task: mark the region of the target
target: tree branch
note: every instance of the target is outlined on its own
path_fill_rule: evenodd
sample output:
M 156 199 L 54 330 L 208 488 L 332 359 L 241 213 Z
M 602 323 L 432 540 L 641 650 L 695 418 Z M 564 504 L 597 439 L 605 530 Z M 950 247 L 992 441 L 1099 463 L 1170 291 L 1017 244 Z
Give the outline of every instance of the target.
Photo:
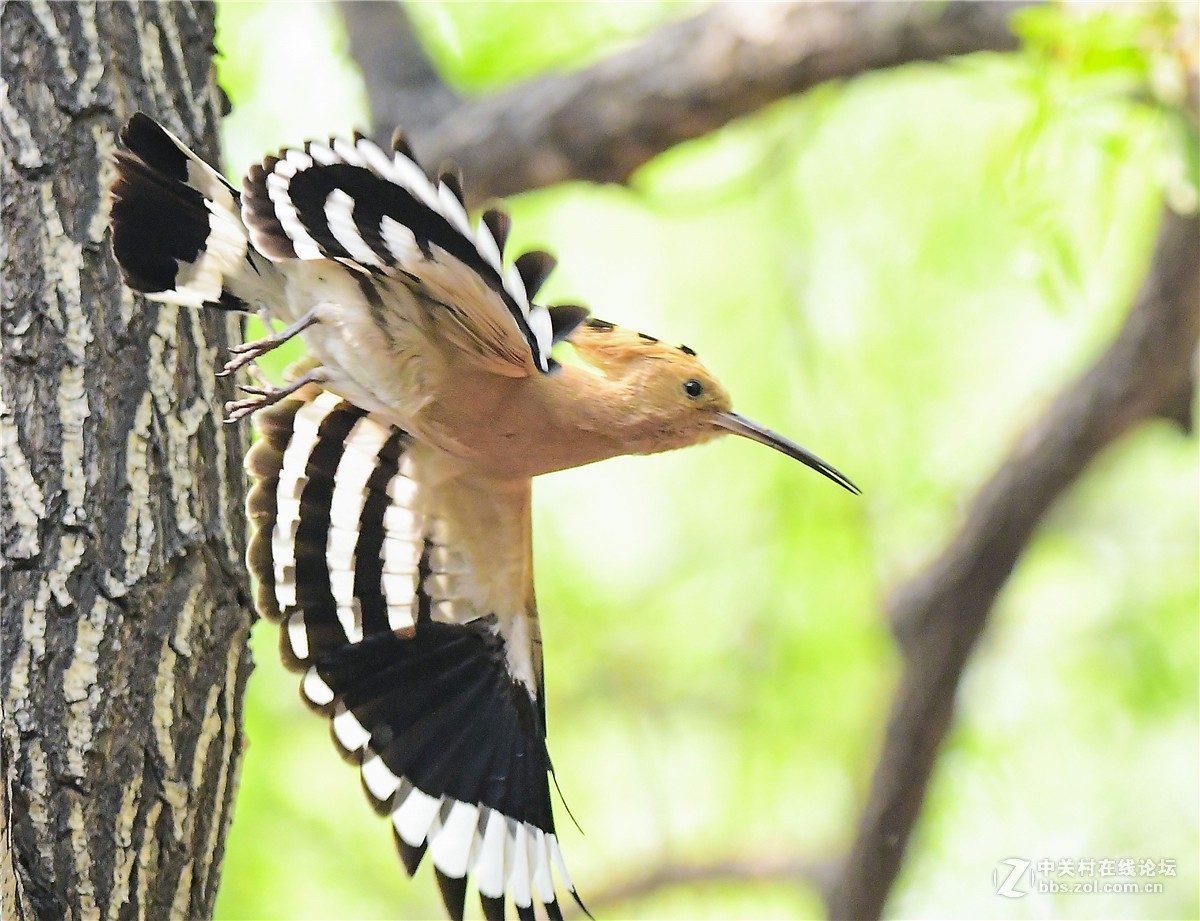
M 951 720 L 956 692 L 968 659 L 987 622 L 993 603 L 1046 512 L 1103 450 L 1136 425 L 1168 412 L 1188 380 L 1200 328 L 1200 219 L 1166 213 L 1149 273 L 1121 332 L 1095 364 L 1057 398 L 1041 420 L 1016 443 L 1013 452 L 975 496 L 960 531 L 932 565 L 894 593 L 887 607 L 906 662 L 858 834 L 828 902 L 832 918 L 877 918 L 881 914 L 920 809 L 935 760 Z
M 747 883 L 773 883 L 793 885 L 805 880 L 821 891 L 827 890 L 835 869 L 833 864 L 792 856 L 730 858 L 698 863 L 683 863 L 667 862 L 630 877 L 588 897 L 587 902 L 589 909 L 599 912 L 614 909 L 634 900 L 646 898 L 666 889 L 682 886 L 736 882 Z
M 460 97 L 443 81 L 425 52 L 401 3 L 372 0 L 340 0 L 339 9 L 347 29 L 352 55 L 364 74 L 374 133 L 385 148 L 396 125 L 403 126 L 405 131 L 416 134 L 427 131 L 461 103 Z
M 674 145 L 710 132 L 769 103 L 833 79 L 850 77 L 871 70 L 984 50 L 1007 51 L 1018 46 L 1007 25 L 1016 3 L 943 2 L 858 2 L 789 2 L 770 4 L 718 4 L 701 15 L 661 27 L 642 42 L 579 72 L 546 75 L 454 109 L 432 130 L 409 129 L 416 152 L 429 167 L 451 158 L 464 169 L 473 203 L 570 180 L 623 183 L 643 164 Z M 369 85 L 377 76 L 364 67 Z

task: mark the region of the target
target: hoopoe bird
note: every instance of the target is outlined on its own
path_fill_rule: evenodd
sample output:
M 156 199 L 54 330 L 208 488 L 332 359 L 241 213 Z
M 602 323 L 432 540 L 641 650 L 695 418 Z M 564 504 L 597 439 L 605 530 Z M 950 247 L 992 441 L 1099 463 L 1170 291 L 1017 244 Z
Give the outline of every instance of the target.
M 285 328 L 238 347 L 222 373 L 233 373 L 292 337 L 301 336 L 310 358 L 285 386 L 245 386 L 250 396 L 227 405 L 230 421 L 254 414 L 261 435 L 245 462 L 251 478 L 249 566 L 258 584 L 257 611 L 279 625 L 282 660 L 302 676 L 299 692 L 310 707 L 330 720 L 334 744 L 359 768 L 368 799 L 392 824 L 403 865 L 412 876 L 428 851 L 448 914 L 463 918 L 468 876 L 473 876 L 486 919 L 503 919 L 507 896 L 522 919 L 535 917 L 535 899 L 550 919 L 560 918 L 559 886 L 579 901 L 557 840 L 550 797 L 542 652 L 532 575 L 531 478 L 624 454 L 651 454 L 734 433 L 781 451 L 857 494 L 849 478 L 793 442 L 733 412 L 729 395 L 692 351 L 593 318 L 578 305 L 542 306 L 534 301 L 555 260 L 541 251 L 509 258 L 507 214 L 493 209 L 471 222 L 457 173 L 428 178 L 398 133 L 389 154 L 360 135 L 285 149 L 248 170 L 240 192 L 153 119 L 138 113 L 122 130 L 110 218 L 114 252 L 128 287 L 164 303 L 256 313 Z M 550 353 L 565 340 L 578 362 L 560 364 Z

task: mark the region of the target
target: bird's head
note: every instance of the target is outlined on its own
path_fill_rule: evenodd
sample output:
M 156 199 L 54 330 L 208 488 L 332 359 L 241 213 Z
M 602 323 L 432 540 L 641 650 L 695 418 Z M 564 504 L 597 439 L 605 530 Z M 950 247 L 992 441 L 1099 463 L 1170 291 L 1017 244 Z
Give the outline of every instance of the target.
M 810 452 L 782 436 L 732 411 L 731 395 L 687 346 L 672 346 L 643 333 L 635 332 L 592 318 L 572 333 L 570 340 L 580 357 L 624 393 L 621 409 L 625 426 L 637 442 L 635 453 L 652 453 L 696 444 L 730 432 L 768 446 L 812 468 L 852 492 L 860 491 L 848 478 Z

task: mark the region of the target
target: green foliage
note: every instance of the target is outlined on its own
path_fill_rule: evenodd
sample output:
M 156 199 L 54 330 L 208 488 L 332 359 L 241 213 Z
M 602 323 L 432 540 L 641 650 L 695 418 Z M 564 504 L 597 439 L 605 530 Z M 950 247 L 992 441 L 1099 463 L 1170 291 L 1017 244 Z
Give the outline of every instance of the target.
M 687 452 L 617 461 L 547 477 L 535 487 L 537 583 L 544 624 L 551 744 L 559 779 L 587 839 L 562 820 L 564 845 L 583 896 L 661 862 L 789 854 L 829 860 L 849 844 L 899 667 L 881 611 L 886 593 L 932 557 L 958 526 L 964 502 L 1057 390 L 1101 350 L 1120 323 L 1145 268 L 1179 136 L 1172 112 L 1153 91 L 1161 8 L 1144 6 L 1091 17 L 1037 11 L 1022 18 L 1028 53 L 906 68 L 820 89 L 669 152 L 641 171 L 630 188 L 571 185 L 514 200 L 516 245 L 548 245 L 561 259 L 546 299 L 579 299 L 604 318 L 692 345 L 734 392 L 738 409 L 789 434 L 844 470 L 865 488 L 859 500 L 764 449 L 728 440 Z M 1134 434 L 1104 458 L 1048 520 L 1007 590 L 961 695 L 961 710 L 891 910 L 899 916 L 1190 917 L 1197 903 L 1197 465 L 1196 445 L 1161 422 Z M 392 854 L 390 838 L 277 662 L 275 627 L 258 624 L 247 718 L 250 742 L 218 907 L 222 919 L 437 917 L 440 911 L 429 871 L 410 883 Z M 307 10 L 310 33 L 290 35 L 297 62 L 238 48 L 258 7 L 221 4 L 222 79 L 238 107 L 225 125 L 233 170 L 285 140 L 343 130 L 363 113 L 331 14 Z M 410 8 L 443 64 L 463 86 L 490 87 L 589 54 L 678 11 L 666 4 L 436 4 Z M 1180 867 L 1161 894 L 1047 896 L 1014 902 L 995 895 L 992 868 L 1010 857 L 1169 857 Z M 806 917 L 823 910 L 812 889 L 727 884 L 676 889 L 605 914 L 611 917 Z M 280 102 L 266 85 L 279 68 L 329 86 Z
M 466 91 L 484 91 L 549 70 L 579 69 L 611 52 L 615 43 L 638 36 L 663 21 L 684 15 L 701 5 L 695 0 L 641 0 L 635 3 L 604 3 L 518 2 L 462 3 L 445 0 L 424 0 L 407 4 L 405 8 L 448 81 Z
M 217 4 L 217 74 L 234 108 L 223 124 L 224 156 L 231 175 L 239 180 L 247 164 L 261 160 L 265 153 L 312 138 L 351 133 L 370 124 L 361 74 L 347 56 L 347 38 L 335 3 L 293 3 L 229 2 Z

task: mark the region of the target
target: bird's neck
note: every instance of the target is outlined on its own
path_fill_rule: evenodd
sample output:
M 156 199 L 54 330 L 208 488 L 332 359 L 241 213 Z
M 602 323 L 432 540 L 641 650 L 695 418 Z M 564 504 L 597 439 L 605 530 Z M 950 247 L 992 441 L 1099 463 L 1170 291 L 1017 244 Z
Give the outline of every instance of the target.
M 673 433 L 667 422 L 648 402 L 635 375 L 596 374 L 568 364 L 557 374 L 531 381 L 533 396 L 544 412 L 548 424 L 541 439 L 547 447 L 546 458 L 554 471 L 625 455 L 647 455 L 691 444 L 696 438 Z
M 482 474 L 499 477 L 527 477 L 588 464 L 624 454 L 646 454 L 682 446 L 674 443 L 638 392 L 636 381 L 618 376 L 604 376 L 568 364 L 556 373 L 511 380 L 484 373 L 475 381 L 471 372 L 458 376 L 454 396 L 433 401 L 424 417 L 421 435 L 445 450 L 460 457 Z

